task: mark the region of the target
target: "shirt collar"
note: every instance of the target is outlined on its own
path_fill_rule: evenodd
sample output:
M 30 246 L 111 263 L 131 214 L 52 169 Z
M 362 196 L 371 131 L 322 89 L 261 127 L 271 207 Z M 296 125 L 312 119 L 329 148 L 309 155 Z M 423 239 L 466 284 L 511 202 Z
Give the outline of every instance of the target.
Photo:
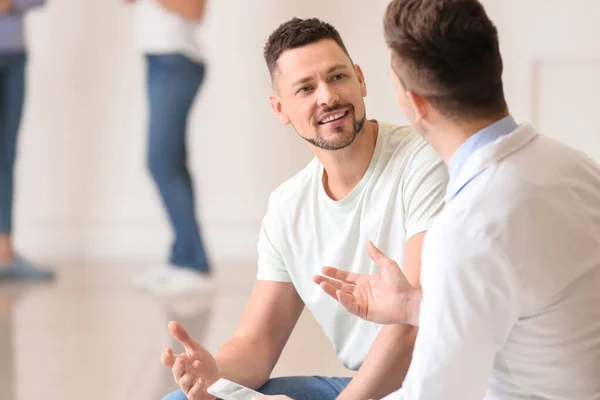
M 513 117 L 509 115 L 487 126 L 470 137 L 466 142 L 462 144 L 452 157 L 448 165 L 449 181 L 447 191 L 454 187 L 455 183 L 464 167 L 471 155 L 479 149 L 487 145 L 492 143 L 501 137 L 507 135 L 517 129 L 518 125 Z M 447 195 L 452 196 L 456 195 L 468 182 L 464 182 L 466 183 L 460 187 L 456 187 L 454 193 L 447 193 Z

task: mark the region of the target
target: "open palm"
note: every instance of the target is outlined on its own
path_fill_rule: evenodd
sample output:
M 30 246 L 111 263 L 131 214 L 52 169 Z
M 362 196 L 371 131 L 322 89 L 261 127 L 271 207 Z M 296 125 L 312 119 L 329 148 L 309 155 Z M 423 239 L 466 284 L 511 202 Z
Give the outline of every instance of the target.
M 161 359 L 162 364 L 172 369 L 174 379 L 189 400 L 210 400 L 215 398 L 206 393 L 205 389 L 219 378 L 219 369 L 215 359 L 209 351 L 204 348 L 201 344 L 190 336 L 183 326 L 173 320 L 169 325 L 169 330 L 172 336 L 176 339 L 184 346 L 185 352 L 177 355 L 173 355 L 173 350 L 169 348 L 164 349 Z
M 338 301 L 350 312 L 366 320 L 382 324 L 405 323 L 416 325 L 416 321 L 410 310 L 409 304 L 421 292 L 411 286 L 396 262 L 386 256 L 370 242 L 367 248 L 369 256 L 379 268 L 379 272 L 374 275 L 358 274 L 331 267 L 324 267 L 322 271 L 324 276 L 316 275 L 314 280 L 325 292 Z

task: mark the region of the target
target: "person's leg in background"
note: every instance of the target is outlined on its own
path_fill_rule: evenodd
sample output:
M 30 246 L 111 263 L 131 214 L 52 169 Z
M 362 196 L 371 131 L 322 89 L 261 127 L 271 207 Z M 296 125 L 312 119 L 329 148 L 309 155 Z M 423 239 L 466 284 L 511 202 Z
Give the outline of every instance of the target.
M 283 377 L 270 379 L 258 392 L 265 395 L 285 395 L 295 400 L 335 400 L 350 382 L 351 378 L 335 378 L 316 376 L 299 376 L 295 377 Z M 166 395 L 162 400 L 186 400 L 187 398 L 181 390 Z
M 187 151 L 186 138 L 189 112 L 204 79 L 204 65 L 195 62 L 182 55 L 147 55 L 149 108 L 148 167 L 157 186 L 174 232 L 174 241 L 168 266 L 146 275 L 139 283 L 157 294 L 167 295 L 210 288 L 210 267 L 196 215 L 193 186 L 187 163 Z
M 53 279 L 54 275 L 52 271 L 42 271 L 16 253 L 13 246 L 13 225 L 14 171 L 18 134 L 22 115 L 25 92 L 25 77 L 26 55 L 23 51 L 13 53 L 0 53 L 0 280 L 16 280 L 20 279 L 41 280 Z

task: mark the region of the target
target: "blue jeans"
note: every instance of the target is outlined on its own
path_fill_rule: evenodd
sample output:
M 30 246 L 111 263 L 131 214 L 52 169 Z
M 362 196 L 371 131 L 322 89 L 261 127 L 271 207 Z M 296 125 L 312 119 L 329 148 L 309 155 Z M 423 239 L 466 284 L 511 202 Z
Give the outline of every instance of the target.
M 12 220 L 14 185 L 14 167 L 16 155 L 17 140 L 23 107 L 25 91 L 25 77 L 26 55 L 23 51 L 14 53 L 0 53 L 0 233 L 7 234 L 12 233 Z
M 210 272 L 208 259 L 196 216 L 193 185 L 187 164 L 187 152 L 186 139 L 188 115 L 197 93 L 204 79 L 205 66 L 191 60 L 180 54 L 146 55 L 147 65 L 149 112 L 148 167 L 157 186 L 174 232 L 174 242 L 171 250 L 170 263 L 177 266 L 192 268 L 204 273 Z
M 346 387 L 352 378 L 334 378 L 315 376 L 299 376 L 297 377 L 284 377 L 271 379 L 261 388 L 258 391 L 263 394 L 268 395 L 285 395 L 295 400 L 334 400 Z M 187 398 L 181 390 L 166 395 L 162 400 L 186 400 Z

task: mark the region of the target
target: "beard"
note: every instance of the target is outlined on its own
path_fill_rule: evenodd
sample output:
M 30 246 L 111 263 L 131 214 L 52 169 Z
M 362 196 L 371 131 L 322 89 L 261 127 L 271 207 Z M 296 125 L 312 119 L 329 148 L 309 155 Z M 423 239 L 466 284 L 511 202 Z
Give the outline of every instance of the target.
M 333 139 L 327 139 L 318 126 L 315 137 L 310 139 L 299 135 L 305 140 L 316 147 L 330 151 L 341 150 L 351 145 L 362 130 L 366 121 L 366 111 L 362 118 L 358 119 L 357 120 L 354 107 L 352 106 L 349 112 L 352 116 L 352 130 L 349 132 L 345 132 L 343 126 L 336 127 L 335 132 L 342 134 Z M 338 105 L 340 106 L 331 107 L 324 110 L 323 113 L 327 113 L 345 108 L 348 106 Z

